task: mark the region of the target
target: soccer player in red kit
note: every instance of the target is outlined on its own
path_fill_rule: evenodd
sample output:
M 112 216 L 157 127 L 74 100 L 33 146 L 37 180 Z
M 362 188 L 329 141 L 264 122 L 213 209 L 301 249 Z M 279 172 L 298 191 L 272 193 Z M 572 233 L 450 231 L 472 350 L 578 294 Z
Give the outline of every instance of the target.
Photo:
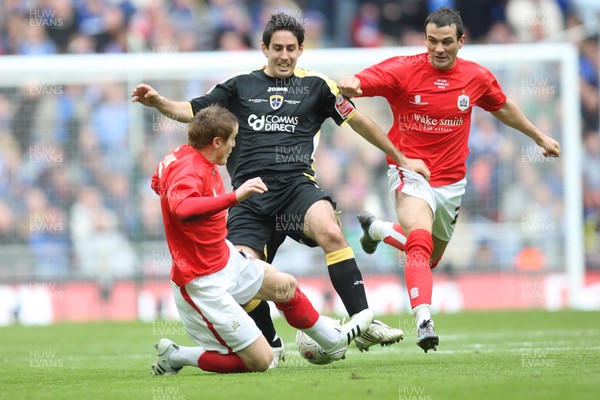
M 368 141 L 400 162 L 399 153 L 384 131 L 340 93 L 335 82 L 323 74 L 297 67 L 298 58 L 303 54 L 305 33 L 304 24 L 296 18 L 281 12 L 271 16 L 265 25 L 262 38 L 261 49 L 268 62 L 264 67 L 250 72 L 237 74 L 219 83 L 206 94 L 188 101 L 176 101 L 162 96 L 148 84 L 140 84 L 131 92 L 132 100 L 156 109 L 167 117 L 186 123 L 200 110 L 212 104 L 218 104 L 230 110 L 239 120 L 238 145 L 227 160 L 227 167 L 234 189 L 249 178 L 260 177 L 270 190 L 230 208 L 228 215 L 228 239 L 239 249 L 268 262 L 272 260 L 279 246 L 287 236 L 310 247 L 320 246 L 324 251 L 327 270 L 331 283 L 350 316 L 369 307 L 362 275 L 350 246 L 342 230 L 335 209 L 335 201 L 319 186 L 314 167 L 314 156 L 324 121 L 331 118 L 338 125 L 347 124 Z M 284 346 L 276 332 L 271 318 L 269 305 L 265 302 L 253 301 L 246 305 L 246 309 L 279 355 L 274 359 L 273 368 L 284 358 Z M 402 339 L 404 332 L 376 320 L 355 342 L 358 348 L 365 350 L 376 344 L 390 345 Z M 295 222 L 282 224 L 285 219 Z
M 374 215 L 365 211 L 358 216 L 364 231 L 361 243 L 366 253 L 373 253 L 379 242 L 383 241 L 405 252 L 406 257 L 404 273 L 411 306 L 416 318 L 417 328 L 417 343 L 425 352 L 438 347 L 439 339 L 435 332 L 430 310 L 433 283 L 431 269 L 438 264 L 453 233 L 466 183 L 466 164 L 472 107 L 476 105 L 491 113 L 503 123 L 524 133 L 543 149 L 545 156 L 556 157 L 560 155 L 560 144 L 544 134 L 529 121 L 515 103 L 506 97 L 495 78 L 487 69 L 475 63 L 457 57 L 458 50 L 464 45 L 463 25 L 459 14 L 445 6 L 431 13 L 424 23 L 427 53 L 392 58 L 367 68 L 354 76 L 342 79 L 338 85 L 345 96 L 382 96 L 386 98 L 393 112 L 394 122 L 387 136 L 406 157 L 404 165 L 398 165 L 388 157 L 388 177 L 396 208 L 399 224 L 376 220 Z
M 160 339 L 156 345 L 158 359 L 151 369 L 156 376 L 174 374 L 187 365 L 218 373 L 265 371 L 273 360 L 272 348 L 254 322 L 240 305 L 256 299 L 273 301 L 290 325 L 304 332 L 317 342 L 334 361 L 342 359 L 351 341 L 367 329 L 373 321 L 373 312 L 368 308 L 358 313 L 346 324 L 342 326 L 331 318 L 320 316 L 298 287 L 294 277 L 276 270 L 273 266 L 239 251 L 227 240 L 226 218 L 228 208 L 254 195 L 269 190 L 260 177 L 247 180 L 234 191 L 226 193 L 217 165 L 225 164 L 234 146 L 238 128 L 238 120 L 231 112 L 214 104 L 198 112 L 189 124 L 187 145 L 180 146 L 163 158 L 152 178 L 152 188 L 160 196 L 166 240 L 172 258 L 171 283 L 177 309 L 187 333 L 198 346 L 192 347 L 179 346 L 167 338 Z

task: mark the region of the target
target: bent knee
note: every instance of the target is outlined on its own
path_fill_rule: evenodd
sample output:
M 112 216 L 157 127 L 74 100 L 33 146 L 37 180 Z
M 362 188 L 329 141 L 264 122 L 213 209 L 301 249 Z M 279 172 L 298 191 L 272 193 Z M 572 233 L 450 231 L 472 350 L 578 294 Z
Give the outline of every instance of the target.
M 269 369 L 269 367 L 273 359 L 274 355 L 272 350 L 269 345 L 269 348 L 252 359 L 252 361 L 247 363 L 247 367 L 250 372 L 263 372 Z
M 330 225 L 325 229 L 320 231 L 315 239 L 316 242 L 324 249 L 328 249 L 328 251 L 333 251 L 342 249 L 348 246 L 348 243 L 340 227 L 336 225 Z

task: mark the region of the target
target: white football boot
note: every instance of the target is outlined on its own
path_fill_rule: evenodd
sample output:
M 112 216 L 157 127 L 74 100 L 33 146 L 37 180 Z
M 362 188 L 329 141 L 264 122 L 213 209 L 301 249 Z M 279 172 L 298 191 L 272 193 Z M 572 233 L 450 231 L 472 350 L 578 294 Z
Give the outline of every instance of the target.
M 367 330 L 359 337 L 355 339 L 356 346 L 361 352 L 368 351 L 369 347 L 378 344 L 382 346 L 389 346 L 403 339 L 404 332 L 401 329 L 393 328 L 378 320 L 374 320 Z
M 373 321 L 373 311 L 369 309 L 366 309 L 356 314 L 346 323 L 340 327 L 340 341 L 332 348 L 324 350 L 331 359 L 335 361 L 343 359 L 350 343 L 366 331 Z
M 161 338 L 155 345 L 157 352 L 157 359 L 156 363 L 152 365 L 152 371 L 153 375 L 173 375 L 178 373 L 181 368 L 174 368 L 170 365 L 169 360 L 171 353 L 178 350 L 179 346 L 170 340 L 165 338 Z
M 279 368 L 278 367 L 280 363 L 285 361 L 285 346 L 283 342 L 283 340 L 281 340 L 281 346 L 279 347 L 274 347 L 272 348 L 274 357 L 269 366 L 269 369 L 275 368 Z

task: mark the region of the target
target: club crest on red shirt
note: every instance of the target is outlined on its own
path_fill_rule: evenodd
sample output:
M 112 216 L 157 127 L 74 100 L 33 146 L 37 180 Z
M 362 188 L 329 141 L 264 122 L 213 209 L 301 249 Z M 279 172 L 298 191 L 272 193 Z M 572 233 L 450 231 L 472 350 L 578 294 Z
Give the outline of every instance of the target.
M 466 111 L 469 107 L 470 105 L 470 101 L 469 96 L 468 96 L 464 93 L 459 96 L 458 95 L 457 103 L 458 109 L 462 111 Z

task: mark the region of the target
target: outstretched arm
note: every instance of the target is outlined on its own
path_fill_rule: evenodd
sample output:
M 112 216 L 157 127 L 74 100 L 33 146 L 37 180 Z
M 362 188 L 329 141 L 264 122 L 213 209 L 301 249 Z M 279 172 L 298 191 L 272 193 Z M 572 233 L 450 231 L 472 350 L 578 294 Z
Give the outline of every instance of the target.
M 529 137 L 539 146 L 544 150 L 543 155 L 547 157 L 559 157 L 561 152 L 560 144 L 556 141 L 543 133 L 530 122 L 513 100 L 507 99 L 505 103 L 501 109 L 490 113 L 496 118 L 506 125 L 520 131 Z
M 146 106 L 155 108 L 164 115 L 169 118 L 185 123 L 190 122 L 193 117 L 191 106 L 188 101 L 174 101 L 162 96 L 152 87 L 146 84 L 140 84 L 132 91 L 131 96 L 133 102 L 138 102 Z
M 348 124 L 359 134 L 369 142 L 384 152 L 399 164 L 397 165 L 420 174 L 428 180 L 430 177 L 430 172 L 422 160 L 418 159 L 409 159 L 391 142 L 383 130 L 371 119 L 365 114 L 356 109 L 354 117 L 348 120 Z

